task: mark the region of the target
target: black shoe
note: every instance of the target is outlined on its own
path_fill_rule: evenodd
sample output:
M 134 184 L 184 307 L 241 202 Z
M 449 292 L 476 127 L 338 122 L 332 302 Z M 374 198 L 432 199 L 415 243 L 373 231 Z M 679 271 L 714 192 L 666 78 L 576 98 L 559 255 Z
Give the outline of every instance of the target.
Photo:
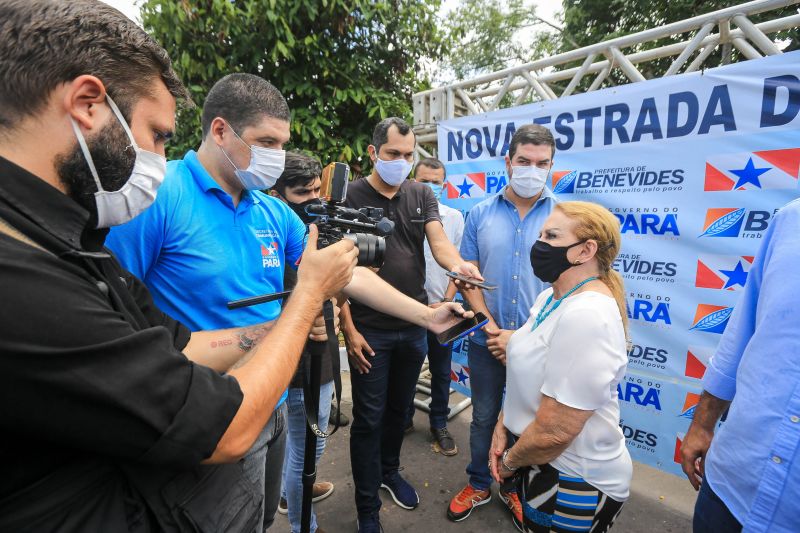
M 437 451 L 446 456 L 452 456 L 457 454 L 458 450 L 453 437 L 449 433 L 448 429 L 446 427 L 440 429 L 430 428 L 430 431 L 434 439 L 434 444 Z
M 406 424 L 406 425 L 404 429 L 404 433 L 408 434 L 414 431 L 414 427 L 413 418 L 410 418 Z
M 341 412 L 339 413 L 338 424 L 337 423 L 336 412 L 337 414 L 337 409 L 335 404 L 332 404 L 331 407 L 329 419 L 329 424 L 338 427 L 343 427 L 348 426 L 350 422 L 349 418 L 345 414 Z

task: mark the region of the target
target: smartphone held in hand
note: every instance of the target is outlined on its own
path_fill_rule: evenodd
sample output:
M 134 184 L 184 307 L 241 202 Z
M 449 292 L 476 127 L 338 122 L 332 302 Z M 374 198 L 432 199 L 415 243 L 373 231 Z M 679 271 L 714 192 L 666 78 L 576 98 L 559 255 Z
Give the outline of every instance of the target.
M 436 337 L 438 342 L 443 346 L 447 346 L 457 339 L 466 335 L 488 323 L 488 317 L 482 313 L 478 312 L 472 318 L 468 318 L 456 324 L 447 330 L 436 335 Z
M 496 285 L 492 285 L 478 279 L 466 276 L 452 271 L 447 271 L 446 275 L 454 280 L 458 280 L 483 289 L 486 290 L 494 290 L 497 288 Z

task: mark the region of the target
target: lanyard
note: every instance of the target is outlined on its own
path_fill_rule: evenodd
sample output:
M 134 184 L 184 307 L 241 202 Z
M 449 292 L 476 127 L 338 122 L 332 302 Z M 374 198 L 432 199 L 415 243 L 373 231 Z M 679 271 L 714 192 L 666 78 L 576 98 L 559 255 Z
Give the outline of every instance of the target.
M 538 314 L 531 329 L 533 331 L 554 311 L 558 308 L 561 302 L 582 286 L 591 281 L 598 279 L 595 275 L 582 281 L 573 287 L 560 298 L 555 301 L 554 305 L 548 309 L 548 307 L 553 301 L 553 295 L 551 294 Z

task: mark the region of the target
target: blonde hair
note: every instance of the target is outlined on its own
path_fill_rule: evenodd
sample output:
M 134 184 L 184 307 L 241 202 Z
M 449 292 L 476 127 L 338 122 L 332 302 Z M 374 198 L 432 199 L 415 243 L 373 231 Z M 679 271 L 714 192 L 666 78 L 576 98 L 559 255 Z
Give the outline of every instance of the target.
M 612 269 L 612 265 L 619 252 L 621 244 L 620 224 L 617 218 L 605 208 L 596 203 L 581 201 L 570 201 L 556 204 L 555 208 L 561 212 L 576 223 L 575 233 L 579 240 L 583 241 L 591 239 L 598 243 L 596 255 L 600 272 L 599 277 L 607 286 L 616 300 L 625 331 L 626 338 L 629 338 L 627 310 L 626 305 L 623 280 L 619 273 Z

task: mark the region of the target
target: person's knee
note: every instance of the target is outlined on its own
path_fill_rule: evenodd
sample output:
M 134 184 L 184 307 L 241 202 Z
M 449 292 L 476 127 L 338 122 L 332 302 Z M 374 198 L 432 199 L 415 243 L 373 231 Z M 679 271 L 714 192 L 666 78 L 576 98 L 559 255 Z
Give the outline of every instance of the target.
M 475 408 L 476 404 L 473 402 L 473 410 L 472 425 L 481 428 L 486 428 L 493 427 L 497 422 L 499 414 L 499 410 L 491 407 Z
M 382 425 L 383 415 L 383 410 L 373 409 L 366 410 L 353 412 L 354 415 L 351 429 L 351 433 L 369 433 L 379 431 Z

